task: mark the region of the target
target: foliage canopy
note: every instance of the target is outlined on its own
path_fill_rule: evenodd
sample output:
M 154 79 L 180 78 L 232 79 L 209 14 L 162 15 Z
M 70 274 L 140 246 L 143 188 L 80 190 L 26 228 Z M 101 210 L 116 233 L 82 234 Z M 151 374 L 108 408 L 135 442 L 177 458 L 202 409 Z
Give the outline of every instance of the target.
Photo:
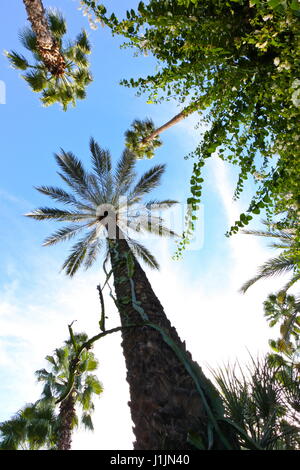
M 298 226 L 300 185 L 299 173 L 300 165 L 299 136 L 300 106 L 300 83 L 299 76 L 300 54 L 300 6 L 297 0 L 164 0 L 150 0 L 147 4 L 140 2 L 137 9 L 128 11 L 125 19 L 119 20 L 114 14 L 108 15 L 105 6 L 90 0 L 82 0 L 99 19 L 111 28 L 112 33 L 126 37 L 126 46 L 135 48 L 139 53 L 152 53 L 159 61 L 159 71 L 146 77 L 122 80 L 123 85 L 137 88 L 138 94 L 147 93 L 150 101 L 157 103 L 174 98 L 199 112 L 202 120 L 207 126 L 199 144 L 191 155 L 195 160 L 191 183 L 191 196 L 188 201 L 193 210 L 190 215 L 184 240 L 179 248 L 179 254 L 184 247 L 189 232 L 194 229 L 192 217 L 201 199 L 203 179 L 201 175 L 206 159 L 216 152 L 224 160 L 238 166 L 240 171 L 234 197 L 239 198 L 247 178 L 254 178 L 256 189 L 247 209 L 228 231 L 229 236 L 249 223 L 253 216 L 266 208 L 268 216 L 279 214 L 282 227 L 296 227 L 296 242 L 300 243 L 300 230 Z

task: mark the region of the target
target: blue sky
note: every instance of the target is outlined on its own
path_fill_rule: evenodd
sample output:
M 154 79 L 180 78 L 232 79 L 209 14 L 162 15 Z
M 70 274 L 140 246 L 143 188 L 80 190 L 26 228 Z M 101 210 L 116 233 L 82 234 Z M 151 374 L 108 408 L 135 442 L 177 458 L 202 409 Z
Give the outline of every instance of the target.
M 158 126 L 179 111 L 174 103 L 156 105 L 146 104 L 146 97 L 135 98 L 134 91 L 120 86 L 119 81 L 123 78 L 135 77 L 152 72 L 156 64 L 151 56 L 134 58 L 132 50 L 119 49 L 120 41 L 100 26 L 94 32 L 78 9 L 79 1 L 68 0 L 63 3 L 63 10 L 68 22 L 68 34 L 72 39 L 83 27 L 88 30 L 93 49 L 91 59 L 94 82 L 89 86 L 87 99 L 65 113 L 56 105 L 45 109 L 16 71 L 10 68 L 4 55 L 0 56 L 0 79 L 6 84 L 6 104 L 0 105 L 1 131 L 0 209 L 2 222 L 0 232 L 0 340 L 0 373 L 3 381 L 0 396 L 0 420 L 6 419 L 26 402 L 35 400 L 38 394 L 33 375 L 33 371 L 44 366 L 43 358 L 67 338 L 67 323 L 77 318 L 79 329 L 94 334 L 97 327 L 99 308 L 95 287 L 101 276 L 100 263 L 89 273 L 81 272 L 72 282 L 59 272 L 69 245 L 46 248 L 41 246 L 44 238 L 57 228 L 54 224 L 27 219 L 23 214 L 39 206 L 51 205 L 50 200 L 33 189 L 39 185 L 61 185 L 53 155 L 61 148 L 72 151 L 89 167 L 88 141 L 91 135 L 103 146 L 110 149 L 116 162 L 124 146 L 124 132 L 135 118 L 151 117 Z M 238 357 L 247 357 L 247 347 L 253 354 L 267 350 L 267 339 L 272 336 L 263 317 L 261 305 L 266 296 L 280 285 L 277 280 L 253 287 L 247 296 L 240 296 L 237 291 L 241 284 L 255 273 L 257 267 L 270 253 L 263 242 L 246 236 L 229 240 L 223 235 L 245 205 L 232 203 L 234 173 L 221 162 L 214 158 L 205 171 L 204 216 L 201 220 L 204 236 L 202 249 L 186 252 L 183 260 L 176 262 L 170 259 L 175 250 L 174 243 L 150 241 L 149 245 L 163 267 L 160 273 L 149 273 L 149 277 L 170 318 L 200 364 L 214 364 Z M 98 374 L 106 390 L 97 407 L 94 437 L 78 432 L 74 448 L 101 449 L 130 448 L 132 439 L 124 365 L 118 336 L 97 347 L 101 366 Z M 137 162 L 139 175 L 156 163 L 168 163 L 162 186 L 150 196 L 160 199 L 171 198 L 184 202 L 189 192 L 188 184 L 192 163 L 183 159 L 197 142 L 196 115 L 162 135 L 163 144 L 153 160 Z M 1 29 L 1 50 L 16 50 L 24 53 L 18 39 L 18 31 L 27 23 L 23 2 L 1 0 L 0 15 L 6 20 Z M 106 2 L 115 11 L 136 6 L 139 2 L 113 0 Z M 111 420 L 111 410 L 118 410 L 118 430 Z M 45 6 L 60 7 L 60 1 L 44 2 Z M 118 316 L 114 311 L 110 325 L 118 325 Z

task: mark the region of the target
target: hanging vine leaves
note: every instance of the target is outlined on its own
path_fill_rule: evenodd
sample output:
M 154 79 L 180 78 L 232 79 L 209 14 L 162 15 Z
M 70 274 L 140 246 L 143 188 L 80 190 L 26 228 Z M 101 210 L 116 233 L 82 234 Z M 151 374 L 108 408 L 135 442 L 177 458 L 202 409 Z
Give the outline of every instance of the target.
M 196 161 L 191 181 L 191 207 L 181 248 L 183 249 L 188 239 L 188 231 L 193 229 L 192 221 L 201 197 L 199 166 L 216 151 L 223 160 L 239 167 L 240 172 L 234 198 L 239 198 L 249 177 L 255 180 L 256 190 L 246 212 L 230 228 L 227 235 L 231 235 L 249 223 L 252 217 L 265 209 L 268 216 L 283 213 L 280 224 L 296 229 L 296 238 L 300 244 L 299 212 L 300 178 L 299 124 L 300 120 L 300 6 L 297 0 L 175 0 L 140 2 L 137 9 L 128 11 L 126 17 L 120 20 L 113 14 L 108 14 L 105 6 L 94 1 L 83 0 L 84 4 L 115 34 L 126 38 L 126 47 L 132 47 L 141 53 L 152 53 L 159 61 L 159 70 L 152 75 L 135 79 L 123 79 L 121 84 L 137 89 L 138 94 L 147 93 L 149 101 L 156 103 L 176 97 L 179 103 L 197 102 L 197 110 L 202 116 L 202 121 L 208 125 L 201 141 L 192 154 Z

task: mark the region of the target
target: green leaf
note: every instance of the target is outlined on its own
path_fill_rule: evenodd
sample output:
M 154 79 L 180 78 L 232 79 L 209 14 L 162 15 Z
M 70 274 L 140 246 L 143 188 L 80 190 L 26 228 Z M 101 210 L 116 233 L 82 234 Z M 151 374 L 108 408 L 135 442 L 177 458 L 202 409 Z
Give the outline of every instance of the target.
M 17 69 L 21 70 L 25 70 L 28 68 L 29 64 L 25 57 L 24 56 L 19 54 L 14 51 L 8 52 L 6 51 L 5 53 L 9 60 L 12 66 Z

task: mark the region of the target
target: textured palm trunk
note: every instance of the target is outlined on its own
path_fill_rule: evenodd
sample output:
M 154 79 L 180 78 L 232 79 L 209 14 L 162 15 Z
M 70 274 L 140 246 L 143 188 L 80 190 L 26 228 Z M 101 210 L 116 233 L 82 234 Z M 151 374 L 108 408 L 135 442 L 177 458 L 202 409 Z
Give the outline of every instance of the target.
M 75 415 L 75 399 L 74 394 L 70 393 L 66 399 L 61 402 L 60 406 L 59 419 L 60 423 L 58 440 L 57 449 L 60 450 L 71 450 L 72 434 L 72 426 Z
M 46 67 L 50 73 L 56 76 L 61 76 L 65 70 L 65 60 L 56 41 L 53 37 L 49 28 L 43 5 L 41 0 L 23 0 L 30 23 L 31 23 L 32 29 L 36 35 L 38 48 L 39 53 Z
M 196 102 L 191 105 L 190 105 L 185 108 L 171 119 L 161 126 L 155 130 L 148 136 L 142 139 L 140 143 L 141 145 L 145 145 L 150 142 L 156 137 L 166 130 L 170 128 L 176 124 L 180 122 L 187 117 L 197 109 L 197 102 Z
M 187 442 L 188 433 L 196 433 L 201 435 L 203 442 L 207 442 L 207 428 L 208 420 L 206 412 L 194 382 L 181 361 L 163 339 L 160 333 L 149 326 L 134 327 L 122 330 L 122 344 L 127 370 L 127 379 L 130 389 L 130 406 L 136 440 L 134 444 L 134 450 L 181 450 L 196 449 Z M 133 306 L 132 302 L 128 300 L 132 287 L 128 278 L 128 266 L 124 256 L 130 249 L 125 239 L 118 239 L 110 242 L 110 252 L 116 296 L 121 319 L 122 326 L 144 323 L 139 313 Z M 170 323 L 144 272 L 138 262 L 134 258 L 134 269 L 132 279 L 137 302 L 147 315 L 150 322 L 154 323 L 164 329 L 173 340 L 182 350 L 186 351 L 185 343 L 181 341 L 175 329 Z M 224 448 L 217 439 L 213 448 Z M 229 437 L 233 448 L 237 447 L 236 440 Z M 191 355 L 187 352 L 188 357 L 192 360 Z M 206 396 L 208 403 L 211 397 Z

